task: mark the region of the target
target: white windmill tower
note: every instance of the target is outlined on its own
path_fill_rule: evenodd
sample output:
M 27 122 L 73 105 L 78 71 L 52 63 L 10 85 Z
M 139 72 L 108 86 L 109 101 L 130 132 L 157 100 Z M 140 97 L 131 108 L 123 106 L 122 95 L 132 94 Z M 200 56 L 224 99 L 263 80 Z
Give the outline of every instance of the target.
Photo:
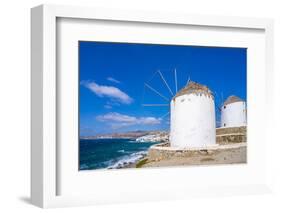
M 239 97 L 233 95 L 228 97 L 221 107 L 221 127 L 235 127 L 246 126 L 246 102 L 239 98 Z
M 205 86 L 194 82 L 190 82 L 174 96 L 171 102 L 171 123 L 170 142 L 172 147 L 202 147 L 216 144 L 215 116 L 215 111 L 214 98 L 212 92 Z
M 170 141 L 171 147 L 185 148 L 198 147 L 204 147 L 216 144 L 215 111 L 214 97 L 212 93 L 207 86 L 202 85 L 188 80 L 187 85 L 179 91 L 174 95 L 171 90 L 160 71 L 159 72 L 160 76 L 171 93 L 172 97 L 170 101 Z M 160 96 L 167 100 L 168 99 L 149 85 L 145 83 L 145 86 L 156 93 Z M 160 106 L 161 104 L 147 104 L 143 106 Z M 177 89 L 177 84 L 176 69 L 175 72 L 175 83 Z

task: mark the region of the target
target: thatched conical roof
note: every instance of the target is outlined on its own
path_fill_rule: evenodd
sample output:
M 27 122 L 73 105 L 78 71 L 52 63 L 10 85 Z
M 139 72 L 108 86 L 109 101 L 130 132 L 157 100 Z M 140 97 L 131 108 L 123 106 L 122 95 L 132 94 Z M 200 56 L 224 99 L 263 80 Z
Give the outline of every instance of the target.
M 236 96 L 232 95 L 230 96 L 229 96 L 223 104 L 224 106 L 232 103 L 238 102 L 242 102 L 244 101 L 240 98 Z
M 188 94 L 205 95 L 210 97 L 213 98 L 213 94 L 212 93 L 208 87 L 192 81 L 190 81 L 186 86 L 179 91 L 178 91 L 174 97 L 174 98 L 187 94 Z

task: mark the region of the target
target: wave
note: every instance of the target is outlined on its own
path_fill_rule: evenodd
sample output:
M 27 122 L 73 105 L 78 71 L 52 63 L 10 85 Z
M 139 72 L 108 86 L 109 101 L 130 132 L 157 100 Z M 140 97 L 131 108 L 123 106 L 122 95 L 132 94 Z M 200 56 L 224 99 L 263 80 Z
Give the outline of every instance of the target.
M 134 139 L 130 139 L 132 140 L 129 140 L 126 142 L 130 143 L 134 143 L 138 142 Z
M 131 164 L 135 163 L 139 160 L 147 155 L 148 151 L 140 151 L 140 152 L 129 154 L 131 155 L 124 156 L 121 158 L 116 162 L 112 165 L 108 166 L 107 169 L 117 169 L 122 168 Z
M 87 170 L 89 168 L 86 164 L 82 164 L 81 166 L 80 164 L 80 170 Z

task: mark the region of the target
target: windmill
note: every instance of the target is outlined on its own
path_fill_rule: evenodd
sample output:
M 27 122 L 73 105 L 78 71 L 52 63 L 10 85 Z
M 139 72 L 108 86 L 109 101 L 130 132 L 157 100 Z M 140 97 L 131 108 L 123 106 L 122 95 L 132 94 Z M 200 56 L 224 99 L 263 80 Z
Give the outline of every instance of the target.
M 154 74 L 152 78 L 153 79 L 157 73 L 163 82 L 170 94 L 168 98 L 148 83 L 144 83 L 144 87 L 150 90 L 167 102 L 165 103 L 156 103 L 142 104 L 146 107 L 161 107 L 163 106 L 170 107 L 169 111 L 160 118 L 162 118 L 170 114 L 170 143 L 171 147 L 185 148 L 192 147 L 204 147 L 216 144 L 215 115 L 215 107 L 213 94 L 208 87 L 192 81 L 188 78 L 187 84 L 178 91 L 177 74 L 176 68 L 174 71 L 175 91 L 174 94 L 160 70 L 157 70 Z
M 240 98 L 234 95 L 232 95 L 228 97 L 221 106 L 221 127 L 235 127 L 246 126 L 246 102 Z

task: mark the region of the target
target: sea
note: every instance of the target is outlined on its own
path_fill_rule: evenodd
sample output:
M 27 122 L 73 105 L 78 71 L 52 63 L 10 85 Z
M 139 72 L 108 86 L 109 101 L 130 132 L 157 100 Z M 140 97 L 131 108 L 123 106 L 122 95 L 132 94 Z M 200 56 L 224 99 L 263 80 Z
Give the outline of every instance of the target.
M 115 139 L 80 139 L 79 148 L 79 166 L 80 170 L 108 169 L 115 169 L 127 167 L 131 164 L 135 163 L 142 158 L 147 155 L 149 147 L 157 143 L 154 142 L 138 142 L 134 139 L 119 139 L 113 138 Z

